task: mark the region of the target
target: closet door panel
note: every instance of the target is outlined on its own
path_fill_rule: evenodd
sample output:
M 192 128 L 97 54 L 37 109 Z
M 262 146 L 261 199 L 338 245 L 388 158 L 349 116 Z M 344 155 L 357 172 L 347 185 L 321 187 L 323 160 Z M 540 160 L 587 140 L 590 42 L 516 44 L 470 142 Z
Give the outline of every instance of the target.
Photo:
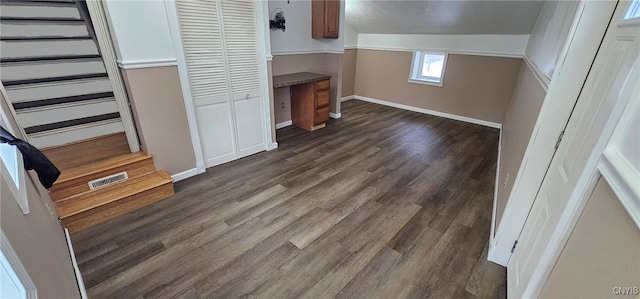
M 236 153 L 234 145 L 234 135 L 233 133 L 230 107 L 229 103 L 219 103 L 196 108 L 196 116 L 198 124 L 199 132 L 200 137 L 205 157 L 205 166 L 209 167 L 228 162 L 236 159 Z
M 260 106 L 261 98 L 259 97 L 239 100 L 234 101 L 234 104 L 236 115 L 240 115 L 243 117 L 236 119 L 237 127 L 238 144 L 239 152 L 239 156 L 247 156 L 264 150 L 264 133 L 262 129 L 260 110 L 254 108 Z
M 232 102 L 230 97 L 229 82 L 225 60 L 223 37 L 219 17 L 219 3 L 214 0 L 191 0 L 187 1 L 176 1 L 182 40 L 192 98 L 195 108 L 198 128 L 206 166 L 210 167 L 236 159 L 237 153 L 235 142 L 235 133 Z
M 261 82 L 258 61 L 258 52 L 255 4 L 255 0 L 222 0 L 221 5 L 224 37 L 231 92 L 234 103 L 234 117 L 237 130 L 238 150 L 240 158 L 260 151 L 265 150 L 264 133 L 264 117 L 262 113 Z

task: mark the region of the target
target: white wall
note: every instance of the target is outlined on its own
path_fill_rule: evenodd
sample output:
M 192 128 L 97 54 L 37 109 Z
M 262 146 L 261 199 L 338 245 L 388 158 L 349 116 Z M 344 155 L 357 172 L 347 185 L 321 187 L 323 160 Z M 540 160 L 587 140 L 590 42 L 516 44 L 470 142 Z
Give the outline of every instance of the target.
M 358 33 L 351 27 L 345 24 L 344 37 L 344 47 L 345 49 L 352 48 L 356 48 L 358 43 Z
M 122 68 L 147 67 L 162 65 L 175 65 L 176 61 L 164 1 L 127 0 L 129 1 L 103 1 L 105 12 L 109 25 L 117 56 L 118 62 Z
M 358 34 L 357 41 L 357 47 L 360 49 L 373 49 L 388 50 L 411 51 L 418 49 L 443 50 L 465 54 L 470 54 L 489 55 L 521 57 L 524 53 L 529 37 L 529 35 L 437 35 L 415 34 Z
M 284 33 L 282 30 L 271 30 L 270 35 L 271 51 L 273 55 L 314 53 L 344 53 L 344 47 L 345 29 L 344 15 L 345 9 L 344 0 L 340 1 L 340 30 L 338 39 L 311 39 L 311 0 L 293 0 L 289 3 L 285 0 L 269 0 L 268 5 L 271 19 L 275 14 L 274 9 L 281 8 L 284 12 L 286 29 Z
M 564 46 L 568 34 L 574 19 L 579 2 L 577 1 L 545 1 L 532 32 L 525 54 L 527 57 L 539 70 L 548 79 L 552 79 L 556 63 Z

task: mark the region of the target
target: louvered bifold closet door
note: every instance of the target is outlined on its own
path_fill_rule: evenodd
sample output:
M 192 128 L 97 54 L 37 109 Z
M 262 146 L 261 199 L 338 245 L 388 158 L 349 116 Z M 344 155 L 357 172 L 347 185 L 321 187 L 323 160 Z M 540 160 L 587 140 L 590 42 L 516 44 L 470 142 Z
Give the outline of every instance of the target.
M 216 165 L 236 159 L 235 132 L 229 87 L 224 54 L 221 28 L 218 15 L 218 3 L 214 0 L 180 0 L 176 2 L 179 19 L 180 28 L 192 97 L 195 106 L 198 129 L 207 167 Z
M 221 4 L 223 29 L 231 91 L 233 101 L 238 144 L 238 153 L 240 157 L 250 155 L 265 150 L 264 135 L 264 124 L 262 110 L 262 91 L 258 54 L 256 15 L 256 4 L 254 0 L 222 0 Z

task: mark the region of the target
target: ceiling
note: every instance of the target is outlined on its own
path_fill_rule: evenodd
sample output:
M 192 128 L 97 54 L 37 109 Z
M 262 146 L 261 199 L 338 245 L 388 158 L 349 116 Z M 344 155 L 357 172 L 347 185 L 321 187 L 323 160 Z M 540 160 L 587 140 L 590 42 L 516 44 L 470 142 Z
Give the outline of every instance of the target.
M 346 0 L 346 12 L 345 19 L 347 24 L 359 33 L 398 34 L 529 34 L 543 5 L 543 1 L 490 1 L 486 0 L 412 1 L 394 0 L 390 1 L 368 0 Z

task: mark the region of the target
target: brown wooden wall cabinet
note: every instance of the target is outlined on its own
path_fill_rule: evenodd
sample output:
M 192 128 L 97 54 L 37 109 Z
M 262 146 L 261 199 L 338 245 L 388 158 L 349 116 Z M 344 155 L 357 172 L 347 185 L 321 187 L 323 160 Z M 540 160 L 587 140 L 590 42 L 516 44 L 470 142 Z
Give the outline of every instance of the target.
M 322 128 L 326 126 L 326 122 L 329 118 L 330 80 L 323 80 L 304 84 L 294 85 L 290 87 L 291 99 L 291 115 L 293 124 L 306 130 L 311 131 Z
M 339 0 L 312 0 L 312 38 L 317 39 L 334 38 L 338 38 L 339 26 L 339 22 L 340 4 Z

